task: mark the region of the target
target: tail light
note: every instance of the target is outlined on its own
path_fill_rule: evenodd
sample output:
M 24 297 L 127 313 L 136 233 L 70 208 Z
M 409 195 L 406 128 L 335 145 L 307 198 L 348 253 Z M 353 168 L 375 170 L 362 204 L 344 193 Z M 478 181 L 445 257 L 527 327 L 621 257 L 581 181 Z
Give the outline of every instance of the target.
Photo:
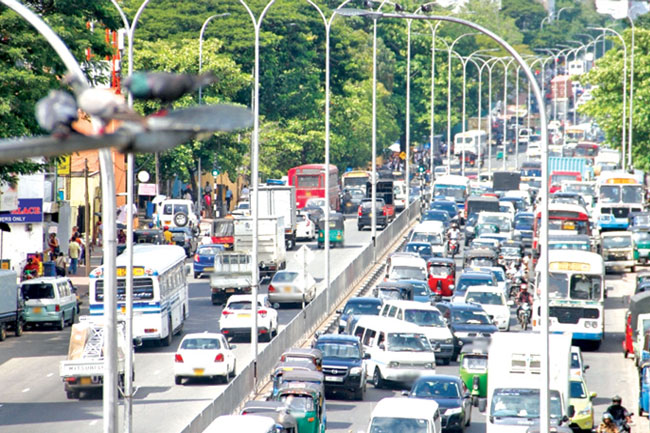
M 359 206 L 358 211 L 358 216 L 362 216 L 362 208 L 363 207 Z
M 258 314 L 263 318 L 265 318 L 267 314 L 267 310 L 258 310 Z
M 195 262 L 199 262 L 200 258 L 199 260 L 199 255 L 197 254 L 195 254 L 194 259 Z
M 387 216 L 388 213 L 386 207 L 382 208 L 382 210 L 383 216 Z
M 269 293 L 272 293 L 276 291 L 276 290 L 273 285 L 269 285 L 268 290 Z
M 220 354 L 217 354 L 214 360 L 214 362 L 223 362 L 224 360 L 224 355 L 222 353 L 218 353 Z
M 56 304 L 58 305 L 55 305 L 55 311 L 58 312 L 61 310 L 60 305 Z
M 226 309 L 225 308 L 222 312 L 222 315 L 227 316 L 234 313 L 232 313 L 232 312 Z
M 306 220 L 306 226 L 309 227 L 310 227 L 311 223 L 311 222 L 308 217 Z
M 175 362 L 178 363 L 182 363 L 184 362 L 183 358 L 181 354 L 176 353 L 175 356 Z

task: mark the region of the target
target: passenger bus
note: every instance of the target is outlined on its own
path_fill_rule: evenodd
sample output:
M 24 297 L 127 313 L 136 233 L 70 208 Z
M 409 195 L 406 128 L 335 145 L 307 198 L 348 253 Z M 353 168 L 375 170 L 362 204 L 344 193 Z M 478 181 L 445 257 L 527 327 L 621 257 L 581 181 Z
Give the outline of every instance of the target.
M 433 195 L 437 198 L 447 197 L 452 198 L 457 204 L 459 210 L 464 210 L 466 200 L 470 193 L 470 181 L 467 177 L 456 175 L 445 175 L 437 178 L 437 179 L 434 183 L 434 188 Z
M 591 232 L 589 224 L 589 215 L 584 207 L 573 204 L 549 203 L 549 236 L 554 235 L 586 235 L 591 236 Z M 533 242 L 533 251 L 539 256 L 540 251 L 539 240 L 539 235 L 541 223 L 541 212 L 538 208 L 536 212 L 534 225 L 533 229 L 534 233 Z
M 592 165 L 599 152 L 599 144 L 595 142 L 587 141 L 578 142 L 573 150 L 573 157 L 583 157 L 591 161 Z
M 468 159 L 470 154 L 476 156 L 480 154 L 482 159 L 484 159 L 487 152 L 487 135 L 485 131 L 481 130 L 469 130 L 469 131 L 457 133 L 454 138 L 454 154 L 458 156 L 465 154 Z
M 349 188 L 360 188 L 366 194 L 366 184 L 370 181 L 371 177 L 371 173 L 367 171 L 363 170 L 353 170 L 347 172 L 342 175 L 341 179 L 342 189 Z
M 574 342 L 583 342 L 591 344 L 595 350 L 599 347 L 604 337 L 604 292 L 605 270 L 602 257 L 598 254 L 592 252 L 576 250 L 555 250 L 549 257 L 549 284 L 548 288 L 549 304 L 549 324 L 551 333 L 565 333 L 571 335 Z M 539 330 L 541 323 L 540 319 L 541 311 L 538 297 L 533 308 L 533 330 Z M 540 276 L 540 272 L 546 272 L 544 265 L 539 263 L 536 273 L 538 283 Z
M 588 132 L 591 128 L 591 125 L 587 124 L 580 124 L 578 125 L 571 126 L 566 129 L 566 143 L 575 143 L 586 140 L 588 136 Z
M 179 332 L 189 315 L 189 307 L 188 284 L 186 280 L 187 273 L 184 263 L 186 255 L 182 247 L 174 245 L 158 245 L 140 244 L 133 247 L 133 338 L 161 341 L 167 347 L 171 342 L 173 334 Z M 93 270 L 89 276 L 89 300 L 91 316 L 104 316 L 104 278 L 105 265 Z M 125 300 L 127 253 L 117 256 L 117 305 L 118 315 L 126 313 Z
M 630 212 L 638 212 L 643 210 L 644 202 L 644 189 L 634 176 L 628 173 L 620 171 L 603 172 L 598 180 L 597 187 L 598 201 L 595 208 L 595 214 L 597 223 L 600 230 L 626 230 L 629 225 L 628 217 Z
M 325 177 L 326 169 L 324 164 L 307 164 L 292 168 L 288 172 L 289 185 L 295 187 L 297 208 L 300 209 L 304 207 L 309 198 L 325 198 Z M 330 209 L 338 211 L 340 207 L 338 178 L 338 170 L 336 166 L 330 164 L 329 173 Z

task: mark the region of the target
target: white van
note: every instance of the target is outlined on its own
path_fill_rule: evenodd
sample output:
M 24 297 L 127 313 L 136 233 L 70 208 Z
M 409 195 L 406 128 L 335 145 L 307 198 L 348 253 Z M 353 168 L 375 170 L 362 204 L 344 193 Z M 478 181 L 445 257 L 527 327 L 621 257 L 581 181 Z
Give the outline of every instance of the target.
M 37 324 L 53 324 L 58 330 L 63 330 L 66 323 L 73 324 L 75 320 L 77 309 L 77 302 L 76 295 L 73 291 L 68 279 L 64 277 L 43 277 L 34 279 L 23 281 L 20 287 L 21 296 L 25 303 L 23 314 L 26 325 Z
M 406 185 L 405 181 L 401 180 L 395 180 L 393 183 L 394 202 L 396 210 L 399 211 L 403 210 L 407 206 L 406 199 Z
M 421 280 L 426 281 L 427 274 L 426 269 L 426 261 L 416 253 L 408 252 L 400 252 L 390 255 L 387 260 L 386 275 L 387 280 Z
M 157 205 L 157 216 L 161 226 L 178 227 L 183 227 L 187 226 L 192 227 L 198 227 L 198 218 L 195 212 L 194 205 L 191 200 L 177 199 L 166 199 Z
M 428 375 L 435 374 L 436 361 L 434 352 L 423 331 L 419 326 L 396 319 L 378 316 L 361 316 L 355 325 L 352 334 L 360 338 L 365 352 L 369 353 L 371 357 L 368 361 L 367 374 L 372 377 L 373 384 L 377 388 L 383 387 L 387 381 L 409 384 L 415 381 L 422 375 Z
M 415 432 L 438 433 L 442 432 L 441 423 L 441 418 L 438 403 L 433 400 L 416 398 L 401 398 L 389 397 L 379 401 L 373 410 L 371 416 L 368 429 L 368 433 L 375 432 Z
M 454 347 L 452 334 L 439 310 L 433 306 L 422 302 L 401 300 L 386 300 L 378 316 L 393 318 L 414 324 L 420 327 L 432 346 L 437 360 L 444 365 L 448 365 L 453 355 Z
M 472 286 L 468 287 L 463 299 L 464 303 L 475 303 L 480 305 L 488 315 L 496 327 L 501 331 L 509 331 L 510 327 L 510 308 L 509 301 L 506 300 L 503 290 L 497 286 L 478 285 L 480 286 Z
M 258 433 L 277 433 L 276 423 L 272 418 L 258 415 L 225 415 L 217 417 L 207 428 L 202 433 L 216 433 L 235 432 Z

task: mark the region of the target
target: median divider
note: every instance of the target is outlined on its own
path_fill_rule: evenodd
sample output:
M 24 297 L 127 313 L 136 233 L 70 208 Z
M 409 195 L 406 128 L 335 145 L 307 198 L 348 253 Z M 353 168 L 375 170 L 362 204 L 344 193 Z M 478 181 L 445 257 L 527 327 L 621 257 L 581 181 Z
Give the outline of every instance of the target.
M 315 299 L 296 315 L 258 355 L 257 362 L 257 383 L 255 379 L 255 367 L 252 361 L 247 366 L 238 366 L 239 371 L 236 377 L 221 394 L 217 397 L 184 428 L 180 433 L 201 433 L 218 416 L 233 413 L 246 401 L 256 394 L 258 385 L 264 383 L 283 352 L 300 343 L 322 325 L 340 303 L 366 275 L 368 271 L 375 263 L 375 257 L 381 257 L 410 223 L 420 215 L 420 202 L 416 201 L 398 215 L 394 221 L 377 234 L 374 247 L 370 242 L 350 264 L 331 280 L 329 302 L 326 294 L 322 287 Z

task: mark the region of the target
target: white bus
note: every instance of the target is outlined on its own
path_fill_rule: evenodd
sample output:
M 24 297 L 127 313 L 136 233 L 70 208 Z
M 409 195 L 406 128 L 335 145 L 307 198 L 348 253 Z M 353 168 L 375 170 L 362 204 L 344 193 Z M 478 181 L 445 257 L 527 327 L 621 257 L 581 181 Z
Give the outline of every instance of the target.
M 487 135 L 485 131 L 481 130 L 468 130 L 468 131 L 457 133 L 454 138 L 454 155 L 462 155 L 463 152 L 470 153 L 477 155 L 485 156 L 487 149 Z
M 597 223 L 597 227 L 601 230 L 627 230 L 629 223 L 628 217 L 630 212 L 639 212 L 643 210 L 645 204 L 644 187 L 638 181 L 634 175 L 621 171 L 610 171 L 599 175 L 597 186 L 598 201 L 595 207 L 595 215 Z
M 605 270 L 602 256 L 593 252 L 574 250 L 553 250 L 549 258 L 549 286 L 548 290 L 549 302 L 550 333 L 565 333 L 571 335 L 574 341 L 590 343 L 595 348 L 599 347 L 604 337 L 604 292 Z M 539 330 L 541 313 L 539 299 L 536 299 L 533 311 L 533 329 Z M 546 271 L 540 261 L 536 273 L 538 282 L 540 273 Z
M 186 278 L 187 273 L 184 263 L 186 256 L 183 248 L 175 245 L 135 245 L 133 251 L 133 337 L 145 340 L 159 340 L 165 346 L 171 344 L 173 334 L 179 332 L 189 314 L 188 285 Z M 91 271 L 89 281 L 90 316 L 102 316 L 104 312 L 104 265 Z M 127 255 L 123 253 L 117 257 L 117 303 L 118 315 L 125 313 L 125 296 Z
M 447 175 L 438 177 L 434 183 L 434 198 L 448 198 L 454 200 L 460 210 L 464 210 L 466 200 L 470 193 L 470 180 L 466 177 L 458 175 Z M 451 215 L 452 219 L 455 215 Z

